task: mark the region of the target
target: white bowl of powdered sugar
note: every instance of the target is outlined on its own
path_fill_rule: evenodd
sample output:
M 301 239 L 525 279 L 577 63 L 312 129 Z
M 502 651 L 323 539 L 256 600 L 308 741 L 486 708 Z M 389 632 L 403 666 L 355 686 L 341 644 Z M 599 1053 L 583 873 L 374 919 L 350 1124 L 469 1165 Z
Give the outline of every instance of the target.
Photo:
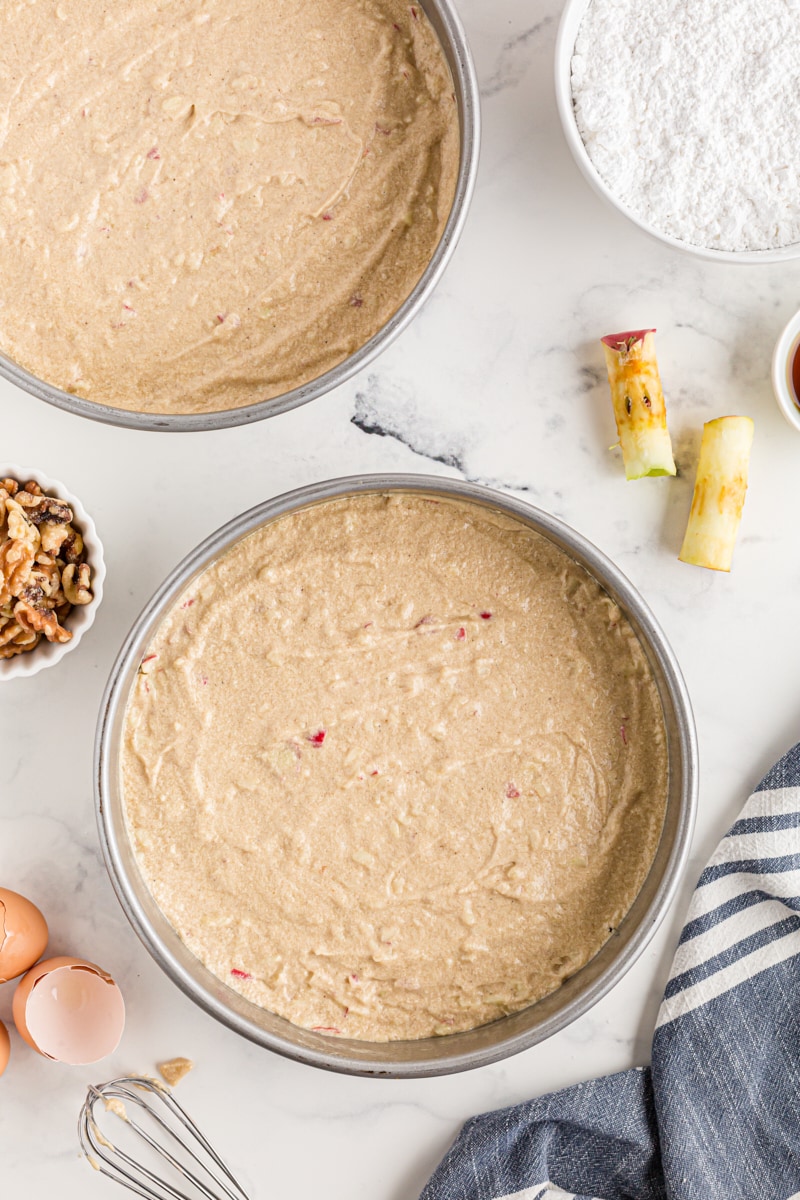
M 641 0 L 566 0 L 556 47 L 556 96 L 565 136 L 577 163 L 594 189 L 643 230 L 674 246 L 711 259 L 733 262 L 775 262 L 800 257 L 800 90 L 797 86 L 797 64 L 800 60 L 800 0 L 761 0 L 757 3 L 733 3 L 729 0 L 659 0 L 658 5 L 642 6 Z

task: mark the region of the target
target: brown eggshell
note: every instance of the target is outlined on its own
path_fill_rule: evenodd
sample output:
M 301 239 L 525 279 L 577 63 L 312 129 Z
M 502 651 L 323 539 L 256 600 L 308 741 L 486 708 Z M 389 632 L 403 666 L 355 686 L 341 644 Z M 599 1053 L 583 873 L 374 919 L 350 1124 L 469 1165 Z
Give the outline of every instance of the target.
M 0 1075 L 1 1077 L 8 1064 L 10 1053 L 10 1040 L 8 1032 L 4 1024 L 0 1021 Z
M 26 898 L 8 889 L 0 888 L 0 984 L 13 979 L 30 969 L 45 951 L 48 939 L 48 930 L 46 922 L 40 910 Z
M 124 1028 L 125 1010 L 121 993 L 111 977 L 95 964 L 73 957 L 61 956 L 40 963 L 25 975 L 15 991 L 12 1008 L 15 1025 L 22 1038 L 45 1057 L 71 1065 L 82 1065 L 95 1062 L 112 1053 L 119 1043 Z

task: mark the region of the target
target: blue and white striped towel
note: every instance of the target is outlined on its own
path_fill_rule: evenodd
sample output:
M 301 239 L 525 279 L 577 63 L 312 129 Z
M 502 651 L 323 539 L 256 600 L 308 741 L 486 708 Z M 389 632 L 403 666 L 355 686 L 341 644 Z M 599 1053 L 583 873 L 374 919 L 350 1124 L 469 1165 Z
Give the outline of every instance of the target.
M 800 744 L 768 773 L 711 859 L 695 890 L 659 1014 L 652 1047 L 652 1067 L 623 1072 L 470 1120 L 422 1194 L 421 1200 L 742 1200 L 800 1200 Z

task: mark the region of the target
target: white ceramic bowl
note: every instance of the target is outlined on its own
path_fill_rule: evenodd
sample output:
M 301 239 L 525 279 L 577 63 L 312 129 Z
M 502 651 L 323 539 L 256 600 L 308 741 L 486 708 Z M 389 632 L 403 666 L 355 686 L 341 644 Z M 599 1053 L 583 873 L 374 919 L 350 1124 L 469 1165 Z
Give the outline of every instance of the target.
M 686 242 L 661 231 L 647 223 L 620 200 L 603 180 L 592 162 L 579 131 L 574 110 L 571 79 L 571 62 L 578 30 L 591 0 L 566 0 L 561 19 L 555 48 L 555 88 L 557 105 L 566 141 L 579 168 L 596 193 L 643 231 L 661 242 L 699 257 L 714 261 L 739 264 L 772 263 L 789 261 L 800 256 L 800 242 L 777 249 L 745 251 L 725 251 Z M 646 12 L 641 15 L 646 20 Z
M 36 470 L 14 463 L 0 462 L 0 478 L 12 477 L 22 485 L 32 479 L 47 493 L 53 495 L 67 503 L 73 511 L 75 523 L 83 538 L 86 550 L 86 560 L 92 568 L 91 588 L 95 597 L 89 605 L 74 606 L 67 620 L 67 628 L 74 634 L 70 641 L 63 643 L 51 643 L 43 639 L 32 651 L 17 655 L 9 659 L 0 659 L 0 681 L 33 676 L 43 669 L 54 665 L 75 648 L 94 621 L 97 610 L 102 600 L 105 571 L 103 548 L 92 519 L 79 499 L 67 489 L 63 483 Z
M 800 409 L 796 400 L 792 378 L 793 361 L 800 345 L 800 310 L 788 322 L 776 343 L 772 363 L 772 381 L 774 394 L 779 407 L 788 424 L 800 433 Z

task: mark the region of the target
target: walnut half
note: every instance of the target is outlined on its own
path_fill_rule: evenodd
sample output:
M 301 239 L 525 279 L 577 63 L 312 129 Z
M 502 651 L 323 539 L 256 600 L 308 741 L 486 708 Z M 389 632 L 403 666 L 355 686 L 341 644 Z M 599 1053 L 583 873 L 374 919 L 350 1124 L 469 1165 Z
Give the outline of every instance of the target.
M 61 643 L 71 640 L 73 635 L 70 631 L 60 626 L 57 616 L 53 611 L 39 608 L 21 599 L 14 607 L 14 615 L 21 628 L 32 633 L 43 633 L 48 641 Z
M 64 593 L 70 604 L 77 605 L 84 605 L 90 603 L 93 597 L 90 587 L 90 570 L 88 564 L 84 563 L 78 564 L 70 563 L 63 570 L 61 580 Z

